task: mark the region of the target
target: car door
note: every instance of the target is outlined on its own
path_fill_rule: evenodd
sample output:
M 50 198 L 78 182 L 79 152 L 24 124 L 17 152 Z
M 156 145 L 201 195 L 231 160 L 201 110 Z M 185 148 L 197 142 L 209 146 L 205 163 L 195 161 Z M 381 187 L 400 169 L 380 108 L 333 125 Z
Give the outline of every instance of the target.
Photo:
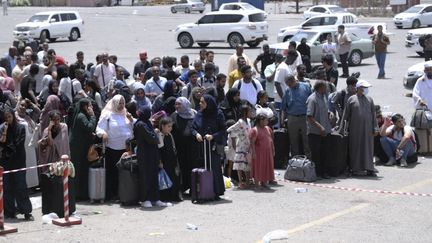
M 60 30 L 60 34 L 62 37 L 69 36 L 69 33 L 72 28 L 71 22 L 69 17 L 69 13 L 62 13 L 61 15 L 60 13 L 61 21 Z
M 310 44 L 311 52 L 311 56 L 312 62 L 320 62 L 320 61 L 322 54 L 322 46 L 326 41 L 327 36 L 328 34 L 332 34 L 332 32 L 318 32 L 311 40 L 311 46 Z
M 49 21 L 50 25 L 49 30 L 51 39 L 52 38 L 56 38 L 60 36 L 61 32 L 61 21 L 60 16 L 59 14 L 55 14 L 53 15 L 52 15 Z
M 421 23 L 423 24 L 421 25 L 431 25 L 432 23 L 432 6 L 428 6 L 430 7 L 427 7 L 423 10 Z
M 196 28 L 192 28 L 191 33 L 193 30 L 193 34 L 192 32 L 193 37 L 196 42 L 204 41 L 208 41 L 212 40 L 212 31 L 214 20 L 214 16 L 216 15 L 205 15 L 199 20 L 198 20 Z
M 222 15 L 215 15 L 213 27 L 212 28 L 213 40 L 218 41 L 226 41 L 228 37 L 228 36 L 232 31 L 236 30 L 241 33 L 241 31 L 237 29 L 243 27 L 240 27 L 239 22 L 243 17 L 243 15 L 239 14 L 224 14 Z

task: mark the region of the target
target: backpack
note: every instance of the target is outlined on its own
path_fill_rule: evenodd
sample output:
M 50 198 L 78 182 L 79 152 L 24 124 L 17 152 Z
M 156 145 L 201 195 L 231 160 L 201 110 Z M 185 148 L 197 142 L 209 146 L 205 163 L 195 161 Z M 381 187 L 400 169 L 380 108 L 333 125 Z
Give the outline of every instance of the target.
M 238 84 L 237 89 L 240 91 L 243 80 L 242 78 Z M 257 89 L 258 91 L 257 85 L 258 84 L 256 84 L 254 79 L 252 79 L 252 83 L 256 91 Z

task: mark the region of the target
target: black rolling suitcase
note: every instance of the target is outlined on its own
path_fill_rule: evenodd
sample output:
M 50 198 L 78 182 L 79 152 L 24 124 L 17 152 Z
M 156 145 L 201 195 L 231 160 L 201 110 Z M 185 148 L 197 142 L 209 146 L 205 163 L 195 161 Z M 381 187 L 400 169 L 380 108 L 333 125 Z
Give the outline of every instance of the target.
M 118 191 L 119 197 L 121 204 L 126 205 L 133 205 L 138 203 L 139 195 L 138 172 L 138 164 L 136 155 L 132 155 L 121 159 L 116 165 L 118 169 L 119 177 Z
M 330 145 L 328 146 L 329 150 L 327 154 L 327 173 L 331 176 L 335 177 L 340 175 L 345 172 L 348 165 L 348 137 L 335 133 L 334 133 L 329 136 L 329 141 Z
M 53 212 L 57 214 L 60 218 L 64 218 L 64 212 L 63 189 L 63 177 L 59 176 L 50 175 L 49 173 L 44 173 L 40 175 L 40 184 L 42 191 L 42 215 L 48 214 Z M 74 178 L 69 177 L 68 181 L 69 205 L 69 213 L 72 214 L 76 209 L 75 195 Z
M 275 149 L 274 166 L 275 168 L 284 169 L 285 169 L 289 159 L 290 147 L 289 135 L 287 129 L 283 128 L 278 129 L 274 130 L 274 143 Z

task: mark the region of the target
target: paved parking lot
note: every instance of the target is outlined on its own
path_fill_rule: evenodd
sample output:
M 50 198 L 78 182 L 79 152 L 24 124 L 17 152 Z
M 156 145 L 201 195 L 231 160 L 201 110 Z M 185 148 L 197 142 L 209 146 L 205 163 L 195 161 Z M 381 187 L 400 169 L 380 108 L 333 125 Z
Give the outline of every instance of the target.
M 289 239 L 285 242 L 430 242 L 432 238 L 431 228 L 432 224 L 432 197 L 426 197 L 340 190 L 298 185 L 282 182 L 269 193 L 228 189 L 224 201 L 202 205 L 194 205 L 187 201 L 162 210 L 142 210 L 138 208 L 123 208 L 116 204 L 95 205 L 83 204 L 78 205 L 78 213 L 83 219 L 83 225 L 70 228 L 61 228 L 51 225 L 42 225 L 40 209 L 34 209 L 35 222 L 14 221 L 8 223 L 19 228 L 19 233 L 0 238 L 4 242 L 187 242 L 257 242 L 269 231 L 281 229 L 289 231 Z M 179 57 L 185 53 L 193 59 L 198 56 L 199 48 L 181 49 L 175 40 L 172 31 L 179 24 L 196 21 L 202 14 L 171 14 L 168 6 L 147 7 L 78 8 L 85 22 L 85 32 L 82 39 L 76 42 L 59 41 L 50 45 L 60 55 L 73 63 L 75 53 L 80 50 L 85 52 L 86 62 L 93 61 L 96 54 L 106 51 L 119 57 L 118 63 L 131 71 L 141 49 L 146 49 L 151 57 L 167 55 Z M 374 58 L 366 59 L 361 66 L 349 70 L 361 72 L 361 78 L 370 81 L 374 87 L 369 90 L 376 103 L 386 107 L 385 112 L 401 112 L 409 122 L 413 107 L 411 99 L 404 96 L 407 91 L 402 87 L 402 77 L 408 67 L 423 60 L 404 48 L 404 37 L 407 31 L 393 28 L 390 18 L 366 18 L 360 22 L 385 22 L 392 33 L 386 65 L 387 80 L 376 80 L 378 70 Z M 379 178 L 338 178 L 319 182 L 326 185 L 379 190 L 432 193 L 432 161 L 428 158 L 421 158 L 419 163 L 407 169 L 378 166 Z M 22 22 L 36 12 L 47 10 L 43 8 L 10 8 L 9 17 L 0 16 L 0 53 L 6 52 L 12 41 L 12 31 L 15 24 Z M 269 14 L 269 43 L 275 43 L 278 29 L 301 22 L 301 15 Z M 222 73 L 226 71 L 228 57 L 234 52 L 226 43 L 212 44 L 207 48 L 216 52 L 215 59 Z M 245 52 L 253 60 L 260 52 L 260 48 L 246 48 Z M 197 232 L 186 229 L 186 222 L 199 226 Z M 299 194 L 293 190 L 297 187 L 307 187 L 309 192 Z M 338 89 L 343 87 L 344 82 L 340 82 Z M 283 171 L 277 178 L 282 179 Z

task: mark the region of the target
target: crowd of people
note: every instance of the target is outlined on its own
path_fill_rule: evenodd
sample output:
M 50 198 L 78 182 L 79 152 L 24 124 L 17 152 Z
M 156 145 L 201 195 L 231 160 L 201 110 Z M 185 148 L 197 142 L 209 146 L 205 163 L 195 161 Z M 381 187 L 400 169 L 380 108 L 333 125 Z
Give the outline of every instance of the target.
M 349 170 L 351 174 L 376 176 L 374 165 L 374 136 L 380 133 L 384 151 L 388 156 L 388 166 L 399 160 L 402 166 L 406 165 L 406 159 L 415 149 L 409 149 L 412 133 L 404 129 L 402 116 L 378 119 L 373 99 L 367 94 L 371 83 L 349 75 L 346 60 L 351 42 L 341 26 L 336 44 L 329 38 L 323 48 L 322 67 L 312 73 L 310 63 L 310 51 L 304 41 L 298 46 L 291 41 L 287 50 L 280 54 L 271 53 L 268 44 L 263 45 L 263 51 L 253 62 L 245 53 L 242 45 L 237 46 L 235 53 L 228 59 L 228 72 L 224 75 L 214 61 L 214 52 L 202 49 L 197 58 L 181 55 L 179 63 L 175 57 L 155 57 L 150 60 L 146 51 L 139 52 L 139 60 L 130 72 L 117 62 L 117 56 L 104 53 L 96 56 L 96 63 L 84 64 L 84 52 L 76 52 L 76 60 L 69 64 L 44 42 L 37 53 L 27 46 L 23 51 L 11 46 L 7 55 L 0 60 L 0 141 L 1 151 L 0 164 L 7 170 L 25 167 L 35 159 L 39 165 L 59 161 L 62 155 L 69 155 L 76 171 L 75 187 L 77 201 L 89 200 L 88 181 L 89 170 L 88 151 L 96 143 L 105 143 L 106 189 L 106 200 L 116 200 L 118 196 L 118 170 L 115 164 L 126 155 L 136 154 L 139 168 L 139 199 L 142 207 L 170 206 L 172 201 L 182 201 L 191 188 L 191 172 L 193 168 L 204 167 L 204 140 L 211 143 L 211 164 L 206 166 L 213 172 L 216 201 L 225 193 L 224 175 L 238 182 L 238 189 L 268 190 L 270 185 L 275 184 L 274 169 L 275 143 L 273 129 L 287 129 L 291 146 L 290 156 L 305 155 L 315 163 L 317 175 L 322 178 L 329 178 L 328 168 L 330 164 L 330 134 L 334 131 L 349 131 Z M 24 172 L 5 175 L 5 217 L 16 217 L 17 213 L 24 214 L 26 219 L 32 220 L 31 209 Z M 158 175 L 160 168 L 165 168 L 174 185 L 168 190 L 159 192 Z M 340 77 L 335 63 L 337 52 L 342 62 L 343 73 Z M 346 88 L 336 90 L 341 77 L 346 78 Z M 388 44 L 388 38 L 376 37 L 375 43 Z M 379 78 L 384 76 L 381 60 Z M 407 152 L 402 155 L 399 151 L 403 149 Z

